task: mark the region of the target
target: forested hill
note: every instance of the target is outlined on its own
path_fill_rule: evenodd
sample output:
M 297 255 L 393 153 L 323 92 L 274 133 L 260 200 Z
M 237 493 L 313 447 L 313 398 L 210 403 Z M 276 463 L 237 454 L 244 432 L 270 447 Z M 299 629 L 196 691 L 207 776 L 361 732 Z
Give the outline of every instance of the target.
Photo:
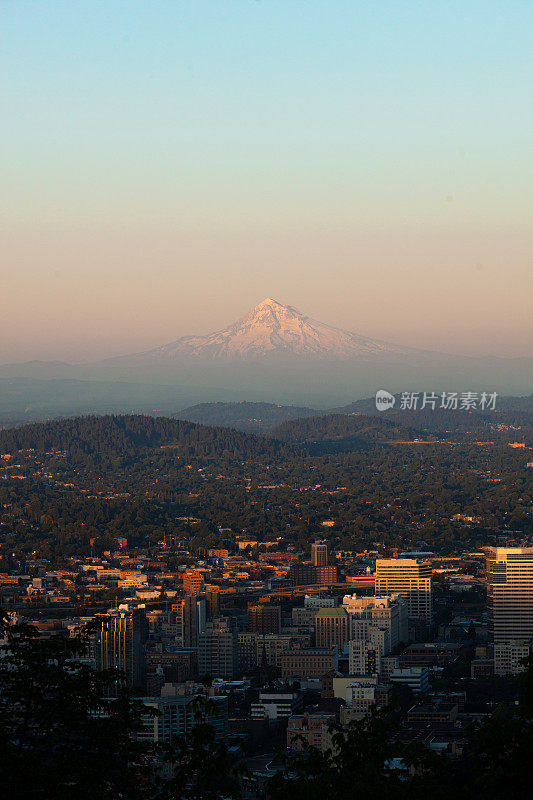
M 319 452 L 345 452 L 391 441 L 412 441 L 418 434 L 412 430 L 380 417 L 361 415 L 331 414 L 285 422 L 273 430 L 271 435 L 283 442 L 306 446 L 313 445 L 312 450 Z
M 472 441 L 479 439 L 499 441 L 523 441 L 530 445 L 533 441 L 533 412 L 516 410 L 476 411 L 433 409 L 429 408 L 413 410 L 402 410 L 397 406 L 393 409 L 380 413 L 379 419 L 417 431 L 419 436 L 433 435 L 441 439 Z M 359 401 L 334 412 L 336 414 L 360 416 L 371 410 L 371 400 Z M 521 398 L 503 398 L 508 401 Z
M 0 431 L 0 454 L 13 453 L 20 450 L 51 451 L 67 451 L 70 455 L 103 456 L 132 456 L 141 450 L 167 447 L 175 450 L 177 455 L 200 458 L 227 456 L 243 460 L 278 458 L 292 453 L 291 448 L 273 439 L 244 433 L 227 428 L 209 427 L 191 422 L 166 418 L 138 415 L 85 416 L 31 424 L 13 429 Z
M 248 432 L 267 432 L 284 421 L 297 419 L 303 417 L 316 416 L 317 410 L 303 407 L 278 405 L 264 402 L 244 402 L 224 402 L 202 403 L 182 410 L 173 415 L 177 418 L 209 425 L 231 427 Z
M 397 394 L 394 408 L 380 413 L 380 417 L 416 430 L 434 434 L 440 438 L 464 436 L 468 438 L 490 434 L 491 438 L 506 439 L 505 430 L 521 430 L 530 440 L 533 429 L 533 395 L 525 397 L 497 397 L 495 410 L 475 411 L 465 411 L 460 407 L 456 410 L 447 410 L 439 407 L 439 403 L 434 410 L 429 406 L 425 408 L 420 407 L 415 410 L 405 410 L 401 408 L 401 395 Z M 333 414 L 376 414 L 375 398 L 362 399 L 345 406 L 332 409 Z M 423 401 L 418 399 L 421 407 Z

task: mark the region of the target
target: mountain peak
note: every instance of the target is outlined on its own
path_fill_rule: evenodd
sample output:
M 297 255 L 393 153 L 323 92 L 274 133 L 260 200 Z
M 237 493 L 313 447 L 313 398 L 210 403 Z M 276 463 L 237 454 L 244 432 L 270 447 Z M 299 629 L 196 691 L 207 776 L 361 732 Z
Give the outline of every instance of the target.
M 250 313 L 253 314 L 266 310 L 270 310 L 274 313 L 284 313 L 289 312 L 302 315 L 296 309 L 291 306 L 283 304 L 278 301 L 268 297 L 267 298 L 255 306 Z
M 275 321 L 290 318 L 306 318 L 298 310 L 288 305 L 283 304 L 269 297 L 264 300 L 255 306 L 243 320 L 253 320 L 255 325 L 261 322 L 268 324 L 275 324 Z
M 266 306 L 278 307 L 284 305 L 277 301 L 272 298 L 268 297 L 266 299 L 259 303 L 254 307 L 254 311 L 262 308 Z
M 268 297 L 253 308 L 248 314 L 227 328 L 205 336 L 193 336 L 183 337 L 175 342 L 156 349 L 152 354 L 164 359 L 184 357 L 188 358 L 253 360 L 276 356 L 325 359 L 368 358 L 390 351 L 403 352 L 400 348 L 360 336 L 311 319 L 290 305 L 285 305 Z
M 287 307 L 272 298 L 268 297 L 266 299 L 254 306 L 250 313 L 252 314 L 264 311 L 265 310 L 271 310 L 275 311 L 284 309 Z

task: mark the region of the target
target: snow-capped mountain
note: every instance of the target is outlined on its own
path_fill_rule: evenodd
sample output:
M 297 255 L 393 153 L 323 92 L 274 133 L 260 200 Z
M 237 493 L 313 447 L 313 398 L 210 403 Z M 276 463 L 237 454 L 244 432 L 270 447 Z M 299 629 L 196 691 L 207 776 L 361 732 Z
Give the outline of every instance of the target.
M 407 348 L 402 348 L 355 334 L 311 319 L 292 307 L 267 298 L 252 309 L 250 313 L 224 330 L 203 336 L 185 336 L 172 343 L 154 349 L 145 354 L 164 360 L 182 357 L 205 358 L 213 360 L 224 359 L 252 360 L 272 355 L 282 355 L 338 359 L 359 358 L 364 360 L 387 353 L 401 354 L 407 352 Z
M 172 343 L 149 350 L 111 358 L 89 364 L 74 364 L 35 362 L 0 366 L 0 423 L 2 407 L 10 414 L 10 419 L 27 419 L 27 412 L 47 414 L 142 409 L 173 410 L 198 403 L 243 400 L 329 408 L 347 404 L 356 399 L 373 396 L 379 388 L 394 393 L 406 391 L 495 391 L 501 394 L 529 394 L 533 378 L 533 359 L 471 358 L 404 347 L 369 338 L 313 320 L 292 307 L 267 298 L 243 318 L 223 330 L 203 336 L 185 336 Z

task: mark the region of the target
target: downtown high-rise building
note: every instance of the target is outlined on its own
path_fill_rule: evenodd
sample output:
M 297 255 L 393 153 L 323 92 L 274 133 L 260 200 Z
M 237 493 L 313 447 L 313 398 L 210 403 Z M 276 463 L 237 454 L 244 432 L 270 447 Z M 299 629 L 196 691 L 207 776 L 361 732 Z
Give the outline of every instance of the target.
M 189 595 L 184 598 L 182 606 L 182 634 L 184 647 L 196 647 L 198 643 L 198 638 L 200 633 L 205 627 L 206 616 L 205 607 L 205 601 L 199 598 L 195 595 Z
M 315 617 L 315 630 L 316 644 L 318 648 L 323 648 L 338 647 L 341 652 L 350 638 L 349 629 L 349 617 L 347 611 L 342 607 L 335 607 L 333 608 L 323 608 L 319 609 Z
M 494 648 L 494 665 L 496 674 L 501 675 L 520 672 L 524 667 L 522 661 L 529 655 L 533 638 L 533 548 L 507 547 L 485 547 L 487 584 L 487 598 L 490 632 Z
M 216 619 L 220 614 L 220 589 L 218 586 L 208 585 L 204 587 L 204 592 L 206 604 L 206 609 L 207 619 L 210 620 Z
M 408 642 L 408 612 L 407 603 L 401 595 L 383 596 L 359 596 L 354 594 L 344 596 L 343 605 L 349 616 L 349 639 L 369 641 L 380 646 L 382 655 L 386 655 L 392 650 L 396 649 L 400 644 Z
M 374 643 L 371 641 L 359 639 L 353 639 L 348 643 L 349 663 L 349 675 L 363 675 L 367 676 L 374 675 L 380 675 L 381 671 L 381 659 L 383 652 L 382 646 L 380 642 Z
M 175 623 L 178 630 L 177 639 L 179 643 L 182 647 L 197 647 L 199 634 L 205 629 L 206 621 L 206 602 L 205 598 L 194 595 L 187 595 L 178 602 L 172 605 L 172 612 Z
M 393 558 L 391 559 L 377 559 L 376 563 L 375 586 L 375 595 L 383 595 L 400 594 L 407 604 L 409 618 L 422 621 L 428 625 L 432 623 L 432 567 L 430 561 L 421 561 L 411 558 Z
M 145 645 L 147 637 L 147 621 L 144 607 L 140 608 L 131 608 L 126 605 L 120 605 L 117 609 L 110 609 L 107 613 L 96 618 L 96 628 L 93 636 L 92 647 L 96 668 L 101 671 L 106 670 L 115 670 L 119 671 L 128 685 L 134 687 L 143 687 L 145 678 Z M 111 689 L 112 694 L 118 690 L 121 680 L 118 680 L 116 686 Z
M 314 566 L 318 567 L 327 566 L 328 562 L 328 548 L 326 542 L 316 541 L 311 544 L 311 561 Z
M 183 576 L 183 590 L 186 595 L 198 595 L 203 591 L 204 585 L 204 578 L 201 572 L 197 570 L 186 570 Z
M 248 630 L 259 634 L 280 633 L 281 629 L 281 607 L 277 606 L 259 603 L 260 604 L 248 604 Z
M 211 678 L 234 679 L 238 664 L 238 644 L 237 631 L 231 620 L 224 618 L 219 618 L 208 623 L 198 637 L 198 663 L 199 675 L 203 678 L 207 673 Z

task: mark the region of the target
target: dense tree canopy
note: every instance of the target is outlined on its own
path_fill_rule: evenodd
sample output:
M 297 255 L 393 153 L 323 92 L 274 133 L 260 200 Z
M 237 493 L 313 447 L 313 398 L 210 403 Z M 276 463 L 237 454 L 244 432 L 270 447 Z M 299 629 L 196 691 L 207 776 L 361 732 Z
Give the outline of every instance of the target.
M 12 457 L 0 463 L 0 550 L 7 565 L 13 554 L 35 553 L 50 558 L 89 554 L 91 539 L 96 553 L 111 547 L 116 537 L 126 537 L 133 547 L 150 546 L 163 539 L 186 542 L 189 549 L 231 545 L 235 535 L 244 533 L 264 542 L 279 538 L 280 548 L 291 546 L 305 550 L 318 531 L 336 547 L 348 549 L 400 546 L 447 551 L 484 544 L 507 532 L 533 533 L 533 492 L 527 450 L 510 448 L 506 442 L 479 440 L 476 428 L 468 441 L 430 441 L 407 443 L 393 439 L 353 451 L 312 455 L 294 446 L 233 431 L 146 417 L 106 417 L 58 421 L 0 433 L 1 451 Z M 333 520 L 333 527 L 321 528 L 322 521 Z M 508 439 L 519 435 L 511 429 Z

